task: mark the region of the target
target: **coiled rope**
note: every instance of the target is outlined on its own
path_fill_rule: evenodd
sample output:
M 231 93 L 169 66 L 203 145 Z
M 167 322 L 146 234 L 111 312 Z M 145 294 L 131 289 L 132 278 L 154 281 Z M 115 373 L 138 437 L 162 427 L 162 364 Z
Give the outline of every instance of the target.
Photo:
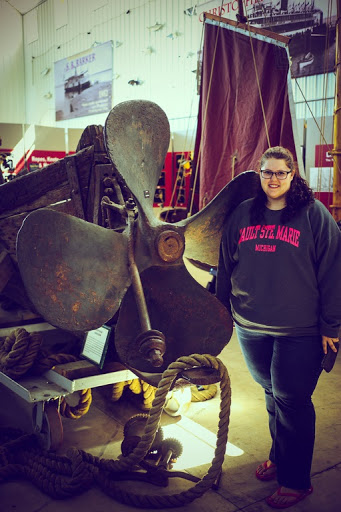
M 39 375 L 51 369 L 56 365 L 70 362 L 77 361 L 76 357 L 70 354 L 53 354 L 45 357 L 40 349 L 43 341 L 42 335 L 38 332 L 29 333 L 23 328 L 18 328 L 11 332 L 7 337 L 0 339 L 0 371 L 12 379 L 18 379 L 29 373 L 35 375 Z M 71 419 L 77 419 L 85 415 L 89 410 L 92 400 L 91 389 L 86 389 L 79 392 L 80 396 L 78 405 L 70 406 L 67 402 L 65 397 L 61 397 L 60 408 L 60 413 L 64 416 Z
M 126 381 L 115 383 L 113 384 L 112 389 L 111 400 L 115 402 L 119 400 L 122 396 L 125 389 L 129 390 L 136 395 L 142 394 L 143 400 L 138 405 L 141 410 L 148 411 L 151 409 L 153 401 L 155 397 L 156 388 L 153 386 L 142 380 L 137 378 L 138 379 L 131 379 Z
M 197 386 L 191 386 L 191 401 L 194 402 L 200 402 L 205 401 L 211 399 L 216 395 L 217 391 L 217 386 L 214 384 L 210 384 L 212 385 L 208 385 L 200 386 L 199 390 Z
M 28 333 L 24 328 L 18 328 L 12 332 L 0 342 L 0 370 L 11 378 L 18 378 L 25 374 L 32 366 L 36 358 L 42 342 L 42 337 L 38 332 Z
M 69 405 L 66 400 L 66 397 L 62 397 L 60 404 L 60 414 L 65 417 L 71 419 L 78 419 L 86 414 L 88 411 L 92 402 L 92 396 L 91 389 L 85 389 L 78 392 L 79 394 L 79 401 L 77 405 L 73 406 Z
M 220 360 L 210 355 L 194 355 L 181 357 L 170 365 L 162 376 L 148 417 L 143 436 L 134 451 L 126 457 L 119 460 L 104 460 L 78 449 L 70 449 L 67 453 L 67 457 L 59 457 L 51 453 L 42 454 L 36 449 L 27 447 L 35 436 L 25 436 L 16 440 L 7 442 L 0 450 L 0 462 L 5 463 L 0 470 L 0 482 L 15 476 L 25 477 L 33 482 L 44 492 L 55 498 L 67 498 L 88 490 L 90 485 L 94 482 L 107 494 L 120 502 L 138 507 L 151 509 L 158 508 L 171 508 L 187 504 L 203 495 L 213 485 L 220 473 L 224 458 L 228 433 L 231 397 L 230 382 L 226 368 Z M 167 394 L 178 373 L 198 366 L 216 369 L 219 373 L 220 381 L 221 398 L 217 439 L 215 453 L 211 466 L 205 476 L 193 486 L 187 490 L 177 494 L 167 495 L 140 495 L 127 492 L 119 488 L 115 479 L 115 473 L 130 470 L 144 459 L 151 447 L 158 429 L 163 408 Z
M 141 410 L 148 411 L 151 409 L 157 388 L 140 379 L 132 379 L 122 382 L 114 383 L 112 387 L 111 400 L 114 402 L 118 401 L 122 396 L 126 388 L 136 395 L 141 394 L 143 398 L 143 401 L 136 403 Z M 209 385 L 197 386 L 191 386 L 191 402 L 201 402 L 212 399 L 217 394 L 217 387 L 214 383 Z

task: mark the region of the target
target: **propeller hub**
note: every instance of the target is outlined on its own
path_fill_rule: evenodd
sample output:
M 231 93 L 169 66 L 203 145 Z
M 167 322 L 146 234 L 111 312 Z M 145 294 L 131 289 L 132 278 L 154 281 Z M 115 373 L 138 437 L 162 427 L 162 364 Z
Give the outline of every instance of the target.
M 159 255 L 162 260 L 169 263 L 177 260 L 183 255 L 184 251 L 185 244 L 184 239 L 178 232 L 171 230 L 165 230 L 157 237 L 156 242 L 156 247 Z
M 163 356 L 165 352 L 166 348 L 165 340 L 165 336 L 159 331 L 151 329 L 140 334 L 136 340 L 139 345 L 139 351 L 154 367 L 158 367 L 162 366 L 163 362 Z

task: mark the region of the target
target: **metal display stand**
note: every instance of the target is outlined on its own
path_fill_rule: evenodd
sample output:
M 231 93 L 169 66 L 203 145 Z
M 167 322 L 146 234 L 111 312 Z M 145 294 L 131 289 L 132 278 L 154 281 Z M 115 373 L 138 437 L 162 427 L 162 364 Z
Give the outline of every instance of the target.
M 19 378 L 21 379 L 17 382 L 0 371 L 0 383 L 12 391 L 27 402 L 33 404 L 32 415 L 33 430 L 39 437 L 42 444 L 45 449 L 56 449 L 61 445 L 63 438 L 63 427 L 59 410 L 61 398 L 73 393 L 84 389 L 93 388 L 137 378 L 136 375 L 129 370 L 125 369 L 74 379 L 70 379 L 62 375 L 53 369 L 46 372 L 41 376 Z M 90 365 L 85 360 L 83 365 Z

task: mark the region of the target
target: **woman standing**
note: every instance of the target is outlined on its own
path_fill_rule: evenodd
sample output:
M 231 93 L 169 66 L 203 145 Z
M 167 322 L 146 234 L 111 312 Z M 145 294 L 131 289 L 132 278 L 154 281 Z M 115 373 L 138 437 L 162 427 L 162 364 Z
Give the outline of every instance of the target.
M 238 338 L 247 366 L 254 380 L 264 388 L 272 444 L 268 460 L 258 466 L 255 476 L 261 480 L 277 479 L 280 486 L 274 494 L 265 500 L 273 508 L 288 508 L 312 493 L 310 476 L 315 434 L 315 413 L 311 398 L 321 372 L 321 359 L 328 349 L 337 352 L 341 307 L 341 234 L 336 223 L 323 204 L 315 200 L 311 190 L 295 169 L 292 153 L 283 147 L 272 147 L 264 153 L 260 162 L 260 186 L 256 197 L 240 204 L 229 218 L 223 233 L 217 277 L 217 296 L 230 311 L 235 323 Z

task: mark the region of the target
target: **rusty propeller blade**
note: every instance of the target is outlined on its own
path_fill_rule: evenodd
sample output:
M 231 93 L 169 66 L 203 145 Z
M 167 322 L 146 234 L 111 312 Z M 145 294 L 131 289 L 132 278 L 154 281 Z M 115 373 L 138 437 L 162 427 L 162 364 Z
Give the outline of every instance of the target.
M 219 249 L 223 225 L 227 218 L 237 206 L 243 201 L 254 196 L 257 184 L 259 183 L 259 177 L 257 173 L 253 171 L 247 171 L 240 174 L 227 184 L 207 206 L 193 216 L 173 224 L 174 226 L 185 227 L 185 232 L 184 234 L 186 243 L 184 256 L 186 257 L 211 266 L 218 266 Z
M 218 355 L 231 338 L 232 332 L 232 320 L 224 306 L 209 292 L 192 278 L 184 265 L 151 267 L 141 273 L 141 279 L 152 327 L 165 335 L 166 350 L 163 359 L 163 365 L 157 368 L 153 367 L 140 353 L 137 339 L 140 333 L 140 324 L 134 294 L 130 286 L 122 301 L 117 325 L 115 333 L 115 346 L 120 359 L 147 382 L 156 386 L 162 373 L 171 362 L 175 361 L 178 357 L 194 353 Z
M 104 127 L 105 143 L 108 153 L 119 174 L 148 216 L 153 215 L 152 207 L 156 188 L 161 172 L 169 145 L 170 135 L 169 123 L 166 115 L 162 109 L 154 103 L 149 101 L 136 100 L 123 102 L 114 107 L 109 114 Z
M 18 234 L 17 251 L 19 267 L 28 295 L 38 311 L 48 322 L 63 329 L 82 332 L 92 330 L 106 323 L 119 310 L 118 322 L 115 331 L 115 348 L 122 362 L 151 384 L 156 385 L 163 370 L 180 356 L 195 353 L 219 354 L 231 337 L 232 321 L 228 312 L 214 296 L 194 280 L 183 263 L 183 251 L 185 242 L 185 256 L 212 265 L 217 265 L 222 227 L 226 217 L 243 200 L 253 195 L 253 188 L 258 178 L 253 171 L 244 173 L 228 184 L 204 209 L 194 216 L 174 224 L 167 223 L 157 220 L 152 209 L 154 195 L 169 144 L 169 124 L 165 113 L 155 103 L 140 100 L 120 103 L 110 112 L 105 125 L 105 143 L 110 157 L 122 182 L 132 193 L 137 203 L 136 218 L 129 210 L 127 228 L 122 234 L 49 209 L 40 209 L 27 216 Z M 155 366 L 140 350 L 143 337 L 146 332 L 159 332 L 165 340 L 165 351 L 159 365 Z
M 24 221 L 18 234 L 17 243 L 18 264 L 24 284 L 30 298 L 38 311 L 48 322 L 63 329 L 75 331 L 88 331 L 102 325 L 111 318 L 119 308 L 121 300 L 130 284 L 130 278 L 127 266 L 127 241 L 124 235 L 87 222 L 72 216 L 49 209 L 40 209 L 29 214 Z

